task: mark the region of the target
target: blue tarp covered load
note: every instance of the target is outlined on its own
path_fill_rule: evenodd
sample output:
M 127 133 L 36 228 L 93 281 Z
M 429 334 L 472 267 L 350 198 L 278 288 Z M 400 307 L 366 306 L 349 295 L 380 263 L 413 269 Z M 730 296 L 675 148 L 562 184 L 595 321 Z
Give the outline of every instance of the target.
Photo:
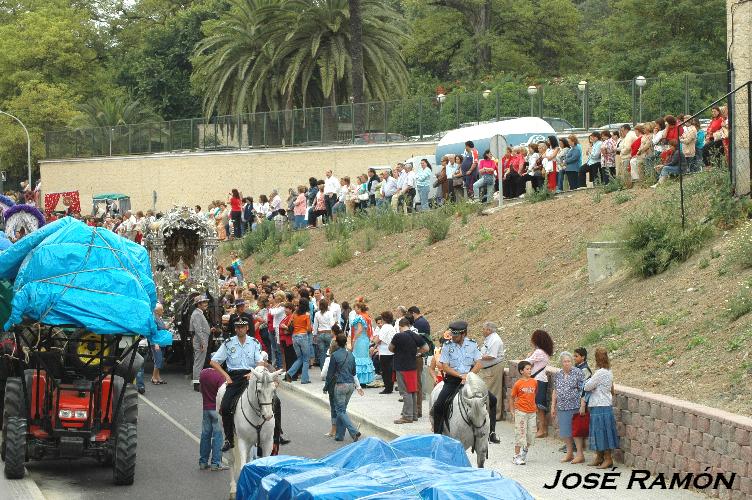
M 72 218 L 66 217 L 34 231 L 0 253 L 0 279 L 13 280 L 13 294 L 11 315 L 4 326 L 5 331 L 27 319 L 50 325 L 76 325 L 98 334 L 143 335 L 154 342 L 164 346 L 172 342 L 168 331 L 158 331 L 152 312 L 157 299 L 148 256 L 144 248 L 103 228 L 94 228 Z
M 518 483 L 491 470 L 472 468 L 460 442 L 446 436 L 430 434 L 426 435 L 403 436 L 388 443 L 376 438 L 367 438 L 342 448 L 319 460 L 286 456 L 274 456 L 258 459 L 244 466 L 237 483 L 237 498 L 241 500 L 267 500 L 318 499 L 343 500 L 367 498 L 385 500 L 412 498 L 439 500 L 462 500 L 479 499 L 532 500 L 532 496 Z

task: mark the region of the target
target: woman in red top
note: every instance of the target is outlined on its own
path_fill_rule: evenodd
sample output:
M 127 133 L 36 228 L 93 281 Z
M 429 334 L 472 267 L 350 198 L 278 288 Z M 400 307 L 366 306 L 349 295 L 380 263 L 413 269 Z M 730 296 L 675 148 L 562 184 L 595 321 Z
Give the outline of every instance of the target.
M 523 167 L 525 159 L 524 154 L 517 149 L 508 148 L 508 154 L 510 155 L 509 168 L 503 173 L 502 184 L 503 194 L 505 198 L 515 198 L 519 196 L 519 184 L 520 172 Z
M 242 208 L 242 201 L 238 189 L 232 189 L 229 203 L 231 208 L 230 215 L 233 226 L 233 234 L 235 238 L 241 238 L 241 226 L 242 222 L 241 218 Z
M 706 131 L 705 140 L 705 146 L 703 149 L 703 160 L 706 167 L 709 167 L 712 159 L 719 154 L 723 146 L 723 140 L 721 136 L 721 130 L 723 126 L 724 118 L 721 112 L 721 108 L 717 107 L 712 107 L 712 119 Z M 718 136 L 718 141 L 715 136 Z
M 279 333 L 280 343 L 283 353 L 283 365 L 286 372 L 290 368 L 297 358 L 293 345 L 292 334 L 289 327 L 293 317 L 294 307 L 292 303 L 288 302 L 284 304 L 285 314 L 285 318 L 279 323 Z
M 682 127 L 679 128 L 677 118 L 671 115 L 667 115 L 664 119 L 666 123 L 666 130 L 664 134 L 664 140 L 668 142 L 673 139 L 678 142 L 680 137 L 683 132 Z

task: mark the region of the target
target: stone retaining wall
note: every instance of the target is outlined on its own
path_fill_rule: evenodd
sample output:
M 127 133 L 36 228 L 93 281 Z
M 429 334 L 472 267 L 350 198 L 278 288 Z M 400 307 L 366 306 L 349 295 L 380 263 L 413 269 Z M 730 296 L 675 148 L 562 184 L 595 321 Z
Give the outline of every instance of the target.
M 654 474 L 662 473 L 669 477 L 674 473 L 702 473 L 706 471 L 712 474 L 725 473 L 727 477 L 736 472 L 732 489 L 702 490 L 710 495 L 726 499 L 752 498 L 752 419 L 744 416 L 731 413 L 667 396 L 656 394 L 617 384 L 615 390 L 614 410 L 621 447 L 614 455 L 618 461 L 636 469 L 645 469 Z M 508 393 L 519 378 L 516 361 L 510 361 L 505 371 L 504 384 L 505 418 L 509 418 Z M 558 368 L 546 368 L 550 378 L 549 391 L 553 390 L 553 375 L 558 372 Z M 558 424 L 550 421 L 549 432 L 551 436 L 558 436 Z

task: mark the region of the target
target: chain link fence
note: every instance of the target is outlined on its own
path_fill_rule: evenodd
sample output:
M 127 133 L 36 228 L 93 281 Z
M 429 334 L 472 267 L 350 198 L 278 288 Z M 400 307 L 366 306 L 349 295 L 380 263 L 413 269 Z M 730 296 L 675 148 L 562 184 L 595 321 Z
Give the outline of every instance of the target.
M 46 158 L 51 159 L 230 150 L 292 146 L 296 147 L 422 141 L 437 141 L 444 132 L 464 126 L 522 116 L 538 116 L 548 120 L 557 131 L 613 127 L 623 123 L 636 123 L 667 114 L 691 113 L 726 93 L 727 73 L 689 74 L 644 79 L 644 85 L 636 80 L 586 83 L 556 83 L 527 87 L 520 83 L 506 82 L 479 93 L 452 93 L 430 97 L 418 97 L 402 100 L 219 116 L 211 119 L 198 118 L 90 129 L 70 129 L 46 132 Z

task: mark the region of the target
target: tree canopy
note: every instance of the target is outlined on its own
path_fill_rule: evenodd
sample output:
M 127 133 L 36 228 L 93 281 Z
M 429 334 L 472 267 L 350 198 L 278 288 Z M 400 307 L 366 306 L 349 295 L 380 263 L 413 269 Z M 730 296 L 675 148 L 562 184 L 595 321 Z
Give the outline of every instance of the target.
M 43 131 L 65 127 L 87 105 L 136 107 L 143 111 L 123 120 L 161 117 L 168 120 L 227 113 L 349 104 L 349 100 L 391 100 L 403 97 L 435 95 L 437 87 L 449 91 L 488 88 L 515 95 L 514 106 L 526 106 L 526 97 L 515 94 L 517 88 L 533 82 L 583 78 L 591 80 L 630 80 L 640 74 L 650 77 L 688 72 L 721 72 L 725 70 L 725 2 L 721 0 L 656 0 L 650 4 L 637 0 L 360 0 L 352 5 L 349 0 L 17 0 L 0 4 L 0 109 L 19 116 L 31 130 L 35 160 L 44 156 Z M 25 172 L 25 138 L 19 126 L 0 126 L 0 164 L 12 177 Z M 362 66 L 362 96 L 353 90 L 353 72 Z

